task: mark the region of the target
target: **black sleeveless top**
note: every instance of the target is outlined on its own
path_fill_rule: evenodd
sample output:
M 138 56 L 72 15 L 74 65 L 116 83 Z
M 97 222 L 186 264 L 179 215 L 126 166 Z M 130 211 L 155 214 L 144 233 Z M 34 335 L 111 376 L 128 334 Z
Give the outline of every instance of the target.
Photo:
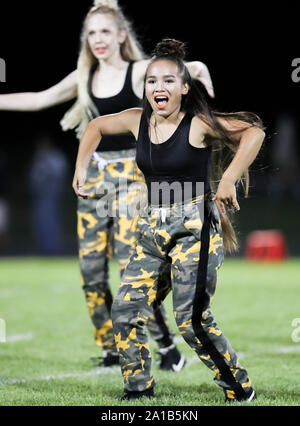
M 176 202 L 183 202 L 204 194 L 210 192 L 211 151 L 211 147 L 201 148 L 193 147 L 189 142 L 189 136 L 191 123 L 193 116 L 186 114 L 173 134 L 168 140 L 160 144 L 155 144 L 150 141 L 149 134 L 149 126 L 144 112 L 141 119 L 137 144 L 137 153 L 136 160 L 138 166 L 145 176 L 148 192 L 148 200 L 150 204 L 161 206 Z
M 96 107 L 100 115 L 106 115 L 120 112 L 127 109 L 141 106 L 141 99 L 136 96 L 132 88 L 132 70 L 134 62 L 130 62 L 128 66 L 124 85 L 121 91 L 116 95 L 105 98 L 98 98 L 93 95 L 92 90 L 92 77 L 97 67 L 97 63 L 92 67 L 89 79 L 88 87 L 90 96 Z M 109 151 L 118 151 L 120 150 L 136 148 L 136 141 L 132 135 L 111 135 L 113 136 L 103 135 L 101 142 L 98 148 L 98 152 Z

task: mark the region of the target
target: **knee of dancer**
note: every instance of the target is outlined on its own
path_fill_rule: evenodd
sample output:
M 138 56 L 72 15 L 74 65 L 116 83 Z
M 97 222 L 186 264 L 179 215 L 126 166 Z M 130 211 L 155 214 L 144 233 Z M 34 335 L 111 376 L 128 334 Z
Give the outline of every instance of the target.
M 196 341 L 200 344 L 199 337 L 204 335 L 208 335 L 210 334 L 220 336 L 221 332 L 218 328 L 216 323 L 215 323 L 213 315 L 210 309 L 207 309 L 195 317 L 195 311 L 189 312 L 183 312 L 177 311 L 174 313 L 176 322 L 180 333 L 186 342 L 192 344 Z
M 114 324 L 125 324 L 129 322 L 129 316 L 131 316 L 131 313 L 127 303 L 122 300 L 118 297 L 115 297 L 112 306 L 111 311 L 111 315 L 113 323 Z
M 137 305 L 116 296 L 113 302 L 111 311 L 111 315 L 114 328 L 117 329 L 126 327 L 133 328 L 131 327 L 138 328 L 144 327 L 144 326 L 148 318 L 144 315 L 142 315 Z

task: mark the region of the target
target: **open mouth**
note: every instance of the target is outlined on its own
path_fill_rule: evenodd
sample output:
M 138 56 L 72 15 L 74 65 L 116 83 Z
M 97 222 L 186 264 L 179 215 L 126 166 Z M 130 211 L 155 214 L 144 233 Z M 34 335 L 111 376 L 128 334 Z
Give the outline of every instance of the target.
M 98 54 L 104 54 L 106 51 L 106 47 L 98 47 L 95 49 Z
M 157 95 L 153 97 L 156 104 L 159 109 L 165 109 L 169 102 L 169 100 L 168 96 L 164 95 Z

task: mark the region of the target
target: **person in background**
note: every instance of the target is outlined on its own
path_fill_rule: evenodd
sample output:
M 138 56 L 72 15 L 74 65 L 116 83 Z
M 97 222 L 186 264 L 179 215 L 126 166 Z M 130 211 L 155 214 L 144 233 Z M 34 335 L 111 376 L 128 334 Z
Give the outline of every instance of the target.
M 62 218 L 62 199 L 66 186 L 68 167 L 67 161 L 63 152 L 54 145 L 49 135 L 40 135 L 37 139 L 36 148 L 29 174 L 29 186 L 32 197 L 32 227 L 37 247 L 38 253 L 44 255 L 60 255 L 64 253 L 64 240 Z

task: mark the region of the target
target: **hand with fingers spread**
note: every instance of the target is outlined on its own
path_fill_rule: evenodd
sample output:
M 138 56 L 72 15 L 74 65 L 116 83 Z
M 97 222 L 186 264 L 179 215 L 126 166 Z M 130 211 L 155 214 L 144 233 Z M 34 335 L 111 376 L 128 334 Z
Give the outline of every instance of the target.
M 213 199 L 219 206 L 221 211 L 225 216 L 226 212 L 226 207 L 229 209 L 233 209 L 233 207 L 236 211 L 240 211 L 240 207 L 237 201 L 236 192 L 236 188 L 234 182 L 230 180 L 222 179 L 219 184 L 218 189 L 216 193 L 213 198 Z

